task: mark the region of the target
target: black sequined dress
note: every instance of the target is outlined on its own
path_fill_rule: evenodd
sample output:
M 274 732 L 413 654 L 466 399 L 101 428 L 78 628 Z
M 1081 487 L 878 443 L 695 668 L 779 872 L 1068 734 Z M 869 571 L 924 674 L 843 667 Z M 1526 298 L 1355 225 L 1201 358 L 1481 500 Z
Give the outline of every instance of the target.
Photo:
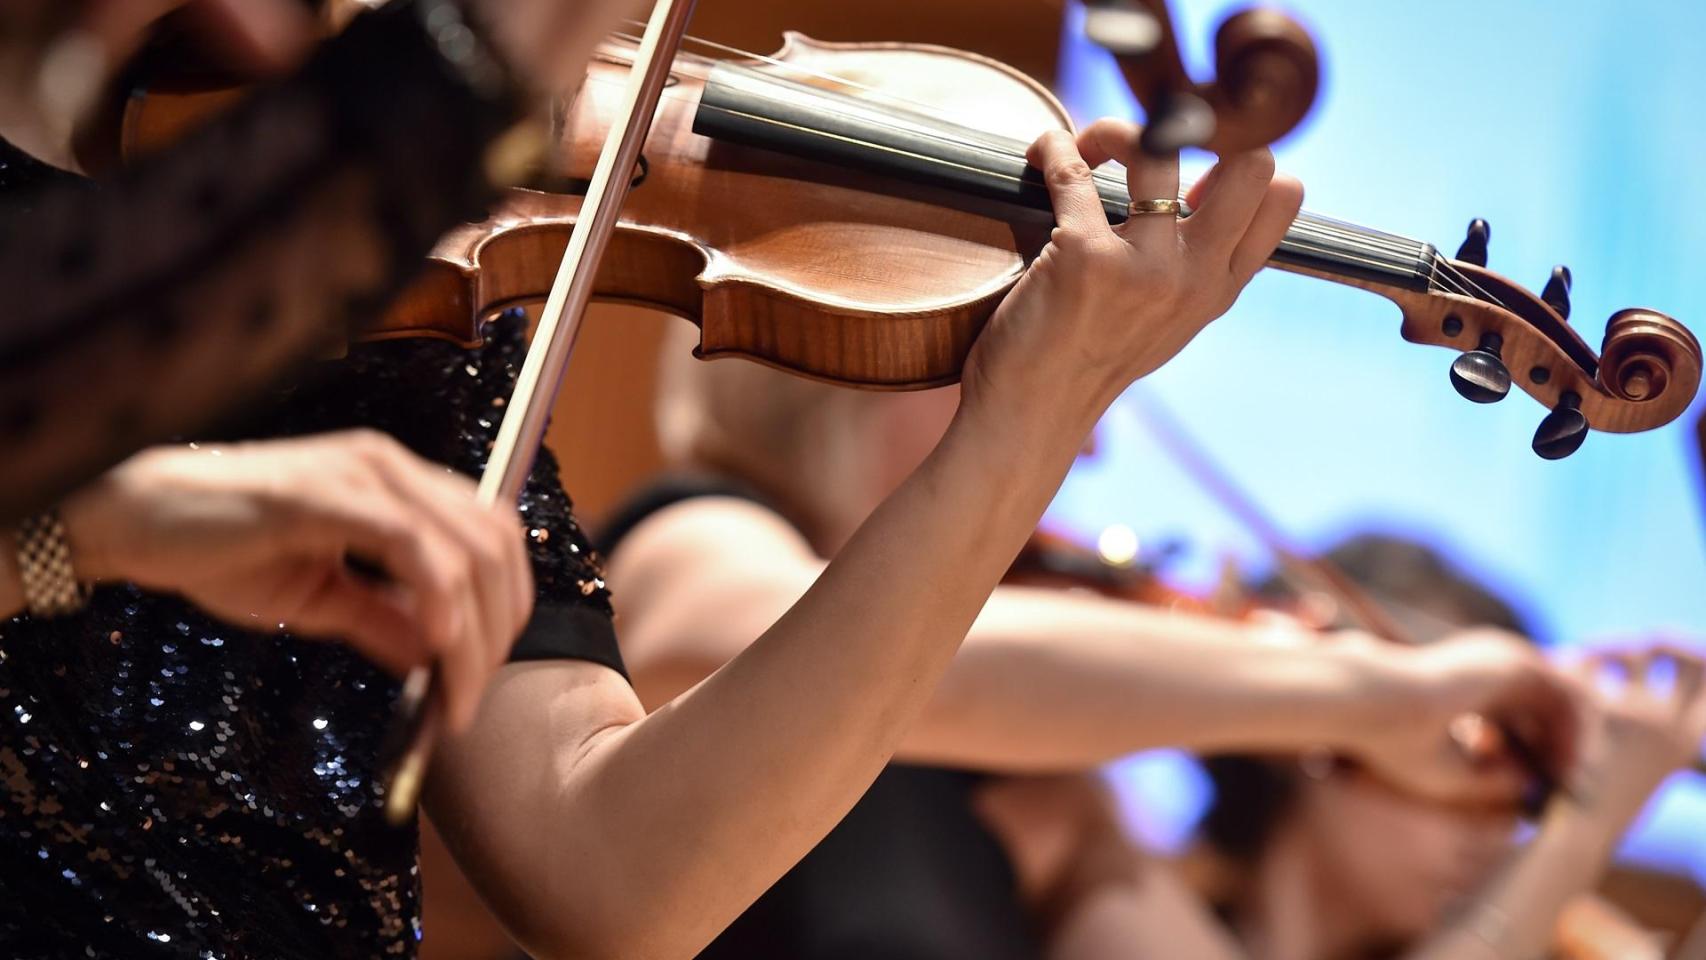
M 397 691 L 395 681 L 343 647 L 233 629 L 199 614 L 179 600 L 119 586 L 100 589 L 85 614 L 60 620 L 0 622 L 0 956 L 8 958 L 225 958 L 239 960 L 414 956 L 419 937 L 416 831 L 387 829 L 378 810 L 374 757 Z M 431 340 L 367 344 L 297 388 L 245 436 L 286 436 L 362 425 L 386 430 L 420 453 L 473 474 L 482 466 L 522 356 L 523 320 L 511 316 L 495 325 L 487 348 L 473 352 Z M 515 658 L 584 658 L 621 670 L 599 565 L 572 514 L 549 452 L 543 452 L 523 502 L 541 601 Z

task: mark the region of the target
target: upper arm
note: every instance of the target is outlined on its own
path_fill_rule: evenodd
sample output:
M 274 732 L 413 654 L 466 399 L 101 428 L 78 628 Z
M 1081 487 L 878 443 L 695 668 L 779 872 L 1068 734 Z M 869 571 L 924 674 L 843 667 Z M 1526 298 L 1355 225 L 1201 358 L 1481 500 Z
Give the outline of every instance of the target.
M 641 719 L 645 714 L 631 687 L 615 670 L 585 660 L 553 660 L 510 664 L 501 669 L 485 696 L 476 724 L 465 734 L 445 741 L 438 750 L 425 793 L 426 810 L 464 871 L 515 938 L 524 943 L 555 942 L 562 933 L 541 927 L 561 914 L 564 904 L 591 904 L 601 894 L 590 850 L 586 865 L 560 863 L 538 838 L 572 806 L 563 795 L 571 771 L 602 738 Z
M 617 588 L 613 600 L 620 618 L 622 653 L 643 703 L 653 708 L 684 691 L 742 651 L 780 618 L 819 576 L 824 565 L 801 535 L 777 514 L 747 500 L 707 496 L 664 508 L 635 527 L 610 559 L 608 580 Z

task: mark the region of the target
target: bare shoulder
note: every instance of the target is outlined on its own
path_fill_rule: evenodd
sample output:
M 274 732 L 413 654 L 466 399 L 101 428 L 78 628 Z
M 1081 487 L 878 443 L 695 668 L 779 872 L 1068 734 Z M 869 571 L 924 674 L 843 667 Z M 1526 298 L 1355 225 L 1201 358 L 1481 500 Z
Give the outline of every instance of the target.
M 610 558 L 608 569 L 623 655 L 643 703 L 654 706 L 674 697 L 741 652 L 782 616 L 809 588 L 824 566 L 803 537 L 784 518 L 760 505 L 734 497 L 702 497 L 676 504 L 647 517 L 628 534 Z
M 738 497 L 698 497 L 666 507 L 643 520 L 622 541 L 621 548 L 608 557 L 609 580 L 620 593 L 645 592 L 661 580 L 673 581 L 694 571 L 725 569 L 728 562 L 738 559 L 749 568 L 761 568 L 771 563 L 795 563 L 816 560 L 809 544 L 784 518 L 766 507 Z

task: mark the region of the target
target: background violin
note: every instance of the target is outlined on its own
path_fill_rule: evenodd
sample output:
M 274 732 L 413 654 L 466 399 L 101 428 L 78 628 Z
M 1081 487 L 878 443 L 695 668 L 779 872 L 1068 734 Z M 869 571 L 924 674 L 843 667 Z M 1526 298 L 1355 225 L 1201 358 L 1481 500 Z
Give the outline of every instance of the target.
M 1157 567 L 1139 562 L 1120 562 L 1058 534 L 1039 531 L 1021 552 L 1006 577 L 1006 583 L 1052 589 L 1087 590 L 1106 598 L 1198 614 L 1246 621 L 1268 612 L 1290 616 L 1304 625 L 1326 626 L 1336 619 L 1335 612 L 1349 612 L 1348 622 L 1359 623 L 1355 610 L 1382 609 L 1380 604 L 1322 558 L 1293 558 L 1280 564 L 1280 576 L 1295 596 L 1280 605 L 1254 596 L 1234 571 L 1222 578 L 1212 591 L 1197 594 L 1170 587 Z M 1561 960 L 1657 960 L 1665 956 L 1665 936 L 1646 927 L 1618 903 L 1601 894 L 1584 893 L 1568 903 L 1556 920 L 1554 948 Z M 1236 882 L 1230 866 L 1210 861 L 1192 863 L 1199 881 L 1215 888 Z M 1378 616 L 1387 630 L 1399 629 L 1399 619 L 1391 612 Z M 1533 772 L 1539 782 L 1550 783 L 1552 776 L 1537 768 Z M 1318 568 L 1312 575 L 1296 573 L 1306 567 Z M 1661 877 L 1637 882 L 1665 882 Z
M 1085 32 L 1088 38 L 1112 53 L 1129 87 L 1145 109 L 1144 148 L 1160 156 L 1193 146 L 1224 154 L 1270 144 L 1293 130 L 1304 118 L 1315 101 L 1319 84 L 1319 59 L 1312 37 L 1294 19 L 1271 7 L 1253 7 L 1234 14 L 1221 24 L 1214 39 L 1216 80 L 1197 84 L 1185 70 L 1174 22 L 1166 0 L 1095 0 L 1086 4 Z

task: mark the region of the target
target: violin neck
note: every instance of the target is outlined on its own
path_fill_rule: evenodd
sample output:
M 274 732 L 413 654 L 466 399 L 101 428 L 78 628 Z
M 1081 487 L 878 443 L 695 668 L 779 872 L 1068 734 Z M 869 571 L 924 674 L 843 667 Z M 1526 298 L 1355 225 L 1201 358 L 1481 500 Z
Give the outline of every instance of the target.
M 848 168 L 895 177 L 972 196 L 1002 201 L 1045 213 L 1053 208 L 1040 172 L 1025 162 L 1025 144 L 918 113 L 878 105 L 838 92 L 809 86 L 736 64 L 721 63 L 709 72 L 694 123 L 694 132 L 710 138 L 783 152 Z M 1438 256 L 1432 245 L 1304 212 L 1299 216 L 1269 262 L 1273 266 L 1363 287 L 1386 286 L 1425 292 L 1431 289 Z M 1098 172 L 1094 180 L 1110 223 L 1124 222 L 1131 198 L 1121 177 Z

